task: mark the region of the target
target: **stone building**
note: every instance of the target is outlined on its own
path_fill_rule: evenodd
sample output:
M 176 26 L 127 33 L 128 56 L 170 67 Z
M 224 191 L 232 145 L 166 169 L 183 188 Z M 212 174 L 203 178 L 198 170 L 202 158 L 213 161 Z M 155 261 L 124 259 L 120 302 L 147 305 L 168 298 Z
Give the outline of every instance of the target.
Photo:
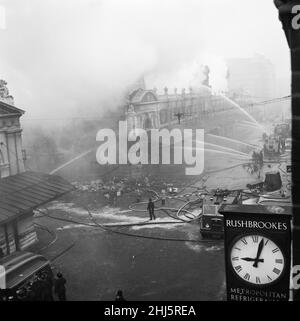
M 248 96 L 259 99 L 268 99 L 276 97 L 276 86 L 275 67 L 268 59 L 261 55 L 256 54 L 252 57 L 248 58 L 235 58 L 227 59 L 226 63 L 228 68 L 228 89 L 230 93 L 233 93 Z
M 0 177 L 2 178 L 24 172 L 25 170 L 23 157 L 24 155 L 22 148 L 22 141 L 21 136 L 22 130 L 20 126 L 20 118 L 24 113 L 24 111 L 6 103 L 0 100 Z
M 58 197 L 71 190 L 72 186 L 60 177 L 31 171 L 26 171 L 24 163 L 24 152 L 22 149 L 22 129 L 20 123 L 20 118 L 24 113 L 24 111 L 12 105 L 14 100 L 9 94 L 4 81 L 0 81 L 0 187 L 0 256 L 7 255 L 15 251 L 24 249 L 37 241 L 37 235 L 34 227 L 33 218 L 33 210 L 39 206 L 48 202 Z
M 164 88 L 164 93 L 159 95 L 156 89 L 150 90 L 139 88 L 133 91 L 129 94 L 125 108 L 125 117 L 127 121 L 128 132 L 129 131 L 139 128 L 147 130 L 165 128 L 171 129 L 175 127 L 190 128 L 203 128 L 207 132 L 218 130 L 219 134 L 224 134 L 223 129 L 232 128 L 234 122 L 238 122 L 242 120 L 248 120 L 244 113 L 240 111 L 235 102 L 224 95 L 220 94 L 214 94 L 209 86 L 202 86 L 198 88 L 191 88 L 187 91 L 183 88 L 180 93 L 175 87 L 173 93 L 169 93 L 168 87 Z M 251 106 L 243 106 L 247 112 L 251 113 Z
M 142 128 L 147 130 L 151 129 L 169 127 L 178 123 L 178 115 L 180 112 L 185 120 L 191 120 L 201 115 L 210 109 L 211 103 L 211 96 L 209 88 L 195 91 L 191 88 L 187 94 L 184 88 L 183 88 L 180 94 L 175 87 L 173 94 L 169 92 L 167 86 L 164 90 L 164 94 L 158 96 L 156 89 L 148 90 L 140 88 L 135 90 L 129 95 L 126 113 L 126 117 L 128 124 L 128 130 L 136 128 Z

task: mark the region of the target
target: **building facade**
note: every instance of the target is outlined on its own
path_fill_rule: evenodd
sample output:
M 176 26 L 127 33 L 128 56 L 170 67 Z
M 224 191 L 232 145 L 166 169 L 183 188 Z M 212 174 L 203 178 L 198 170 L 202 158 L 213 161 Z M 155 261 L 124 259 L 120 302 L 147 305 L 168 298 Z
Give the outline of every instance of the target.
M 125 114 L 129 131 L 140 128 L 145 130 L 165 128 L 199 128 L 207 130 L 205 131 L 221 130 L 227 127 L 232 128 L 233 121 L 239 122 L 246 119 L 244 114 L 240 111 L 235 102 L 226 96 L 217 94 L 213 94 L 210 88 L 205 85 L 200 88 L 190 88 L 188 92 L 183 88 L 179 94 L 176 88 L 173 93 L 169 93 L 168 87 L 164 89 L 164 94 L 158 95 L 156 90 L 148 90 L 140 88 L 133 91 L 128 97 L 127 103 L 125 107 Z M 251 106 L 244 106 L 247 111 L 251 113 Z
M 24 172 L 25 171 L 24 162 L 24 152 L 22 148 L 22 130 L 20 124 L 20 117 L 23 115 L 24 111 L 0 101 L 0 177 L 2 178 Z
M 37 234 L 34 226 L 33 215 L 33 210 L 39 206 L 52 200 L 71 190 L 73 186 L 59 177 L 46 174 L 26 171 L 25 170 L 22 146 L 22 129 L 20 123 L 20 118 L 25 112 L 13 105 L 13 99 L 9 94 L 5 81 L 0 81 L 0 257 L 10 254 L 18 250 L 22 250 L 28 247 L 37 241 Z
M 227 78 L 228 82 L 228 89 L 229 93 L 241 95 L 250 96 L 259 100 L 273 98 L 276 92 L 276 83 L 275 70 L 273 65 L 268 59 L 261 55 L 257 54 L 250 58 L 237 58 L 227 59 L 226 64 L 227 64 L 228 72 Z

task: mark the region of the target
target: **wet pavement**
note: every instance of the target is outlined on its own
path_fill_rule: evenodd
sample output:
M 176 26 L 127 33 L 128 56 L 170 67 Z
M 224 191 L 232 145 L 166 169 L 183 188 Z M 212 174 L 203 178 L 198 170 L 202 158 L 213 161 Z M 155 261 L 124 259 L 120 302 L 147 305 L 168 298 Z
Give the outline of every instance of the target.
M 130 211 L 129 205 L 136 201 L 136 195 L 130 192 L 119 198 L 115 206 L 109 205 L 102 192 L 97 190 L 93 192 L 85 191 L 73 192 L 59 200 L 47 204 L 46 208 L 36 213 L 35 221 L 39 224 L 38 231 L 40 241 L 33 249 L 41 253 L 51 260 L 54 258 L 53 265 L 56 271 L 62 271 L 67 280 L 67 300 L 113 300 L 117 290 L 122 289 L 127 300 L 156 300 L 160 301 L 169 300 L 183 301 L 224 300 L 225 282 L 224 250 L 222 240 L 214 240 L 202 243 L 199 231 L 199 224 L 197 220 L 189 223 L 185 223 L 172 218 L 163 211 L 156 211 L 157 219 L 154 224 L 134 225 L 129 224 L 144 223 L 149 220 L 145 204 L 141 204 Z M 209 154 L 205 154 L 206 167 L 205 182 L 201 178 L 180 190 L 180 193 L 189 193 L 205 185 L 206 189 L 225 188 L 229 189 L 244 188 L 247 183 L 255 183 L 258 179 L 256 174 L 252 175 L 240 164 L 240 160 L 234 160 L 223 155 L 214 156 Z M 178 208 L 184 204 L 180 199 L 167 199 L 167 207 Z M 113 226 L 105 227 L 101 224 L 118 224 L 122 226 Z M 143 201 L 147 200 L 149 194 L 143 194 Z M 251 137 L 252 141 L 258 141 L 258 137 Z M 47 231 L 41 227 L 47 227 Z
M 157 225 L 148 225 L 113 228 L 114 231 L 137 235 L 135 236 L 120 235 L 102 229 L 97 226 L 89 226 L 83 224 L 94 224 L 87 211 L 78 204 L 72 203 L 62 200 L 48 204 L 48 214 L 67 221 L 63 221 L 41 216 L 41 213 L 37 213 L 36 222 L 56 233 L 57 241 L 48 248 L 40 252 L 51 259 L 69 246 L 75 244 L 72 248 L 53 262 L 56 270 L 63 271 L 68 281 L 68 300 L 113 300 L 117 290 L 122 289 L 127 300 L 220 300 L 223 294 L 224 270 L 223 245 L 221 240 L 203 244 L 199 243 L 200 238 L 198 222 L 188 224 L 181 222 L 163 224 L 174 220 L 162 212 L 157 212 Z M 95 204 L 92 213 L 93 217 L 102 224 L 107 223 L 123 223 L 144 222 L 148 220 L 148 214 L 144 212 L 138 212 L 105 206 L 100 209 L 96 209 Z M 39 230 L 40 246 L 47 245 L 51 240 L 51 236 L 43 230 Z M 172 207 L 176 206 L 175 202 L 168 200 L 167 205 Z M 182 205 L 182 201 L 177 201 L 177 205 Z
M 225 275 L 223 241 L 213 240 L 208 243 L 201 243 L 198 220 L 191 223 L 177 222 L 162 211 L 156 211 L 157 220 L 155 225 L 120 226 L 112 230 L 125 234 L 116 234 L 94 225 L 94 220 L 102 224 L 122 224 L 143 223 L 149 219 L 145 204 L 134 207 L 145 211 L 131 211 L 121 202 L 121 207 L 112 207 L 104 204 L 99 192 L 92 193 L 82 192 L 77 195 L 75 191 L 63 199 L 47 204 L 46 214 L 52 217 L 41 217 L 41 213 L 37 213 L 36 222 L 56 233 L 57 241 L 41 253 L 51 259 L 66 248 L 73 244 L 73 247 L 53 262 L 56 270 L 63 271 L 68 281 L 68 300 L 113 300 L 117 290 L 122 289 L 127 300 L 222 300 L 224 296 L 224 285 Z M 232 188 L 250 179 L 249 174 L 240 166 L 222 172 L 222 180 L 219 173 L 211 174 L 207 178 L 205 184 L 207 188 L 215 188 L 216 183 L 223 187 Z M 166 207 L 178 208 L 184 204 L 183 200 L 167 199 Z M 40 230 L 41 245 L 45 246 L 51 241 L 51 237 Z M 182 192 L 188 193 L 203 185 L 203 180 L 194 186 L 185 188 Z M 134 195 L 123 196 L 129 204 L 136 201 Z M 256 176 L 251 178 L 256 181 Z M 149 196 L 144 196 L 145 201 Z M 90 210 L 91 216 L 86 208 Z

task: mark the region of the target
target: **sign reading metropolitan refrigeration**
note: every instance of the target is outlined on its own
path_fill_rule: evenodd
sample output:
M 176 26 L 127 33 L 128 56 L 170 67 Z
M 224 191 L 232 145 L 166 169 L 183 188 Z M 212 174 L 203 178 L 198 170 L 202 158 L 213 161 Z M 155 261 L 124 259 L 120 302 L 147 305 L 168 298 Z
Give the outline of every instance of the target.
M 242 287 L 231 287 L 230 290 L 230 300 L 233 301 L 279 301 L 284 300 L 284 301 L 288 300 L 288 298 L 287 293 L 281 293 L 274 291 L 270 291 L 253 289 L 249 289 Z

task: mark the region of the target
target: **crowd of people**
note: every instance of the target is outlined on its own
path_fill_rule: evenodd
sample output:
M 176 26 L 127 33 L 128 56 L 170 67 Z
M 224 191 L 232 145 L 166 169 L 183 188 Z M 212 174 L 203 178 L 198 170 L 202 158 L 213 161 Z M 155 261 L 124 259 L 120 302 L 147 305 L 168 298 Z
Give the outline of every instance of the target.
M 0 301 L 56 301 L 54 300 L 62 301 L 66 301 L 66 280 L 63 275 L 59 271 L 54 279 L 52 272 L 45 271 L 36 273 L 30 280 L 17 289 L 0 289 Z

